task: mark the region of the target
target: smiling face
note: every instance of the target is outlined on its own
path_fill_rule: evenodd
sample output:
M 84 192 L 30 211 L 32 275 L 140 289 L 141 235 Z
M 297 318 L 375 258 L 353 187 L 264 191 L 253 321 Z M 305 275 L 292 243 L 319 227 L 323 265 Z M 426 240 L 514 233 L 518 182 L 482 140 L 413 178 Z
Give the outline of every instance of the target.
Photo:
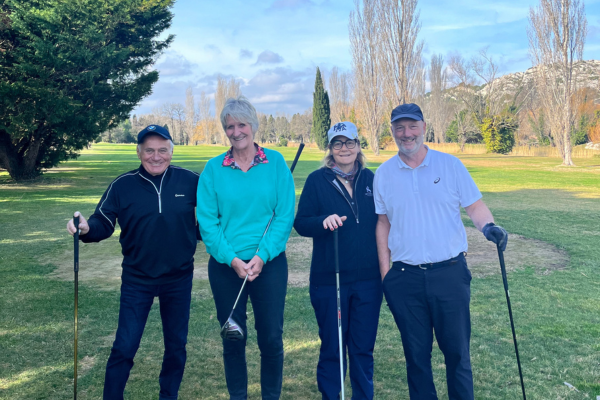
M 360 146 L 353 140 L 341 135 L 334 137 L 331 141 L 330 145 L 331 149 L 331 153 L 337 166 L 343 169 L 346 167 L 353 167 L 356 160 L 357 156 L 360 151 Z M 347 143 L 351 143 L 354 142 L 354 147 L 350 149 L 347 147 Z M 339 150 L 334 147 L 338 147 L 341 142 L 343 145 Z
M 254 136 L 252 132 L 252 128 L 250 124 L 246 122 L 237 121 L 228 115 L 225 126 L 225 131 L 228 138 L 234 150 L 239 151 L 244 150 L 253 145 Z
M 419 152 L 423 145 L 426 126 L 425 122 L 407 118 L 403 118 L 392 123 L 392 130 L 393 136 L 399 150 L 399 153 L 409 157 L 414 155 Z
M 162 174 L 170 164 L 172 157 L 172 146 L 169 140 L 168 140 L 156 135 L 148 136 L 138 147 L 137 152 L 138 157 L 141 161 L 143 167 L 149 174 L 154 176 Z

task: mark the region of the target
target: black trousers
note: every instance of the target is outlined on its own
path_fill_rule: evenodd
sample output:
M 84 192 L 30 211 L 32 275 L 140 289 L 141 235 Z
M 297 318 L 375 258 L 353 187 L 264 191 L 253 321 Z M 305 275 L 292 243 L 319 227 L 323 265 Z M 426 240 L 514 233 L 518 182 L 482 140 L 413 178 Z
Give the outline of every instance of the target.
M 233 314 L 233 318 L 245 332 L 245 339 L 237 342 L 223 340 L 223 353 L 226 381 L 231 400 L 247 400 L 247 371 L 245 350 L 247 334 L 247 318 L 246 313 L 248 296 L 252 303 L 257 334 L 257 340 L 261 355 L 261 393 L 264 400 L 272 400 L 279 399 L 281 394 L 284 356 L 282 335 L 283 331 L 283 319 L 285 300 L 287 289 L 288 269 L 285 251 L 264 265 L 261 273 L 253 282 L 247 282 L 238 304 Z M 209 279 L 217 311 L 217 318 L 221 327 L 226 322 L 243 282 L 234 269 L 225 264 L 221 264 L 211 257 L 208 264 Z
M 431 363 L 431 355 L 434 331 L 439 346 L 445 358 L 448 393 L 450 400 L 470 400 L 474 399 L 472 374 L 469 355 L 471 329 L 469 308 L 471 275 L 463 255 L 457 257 L 444 263 L 419 267 L 396 262 L 383 281 L 384 294 L 401 334 L 406 361 L 410 400 L 436 400 L 437 396 L 434 384 Z

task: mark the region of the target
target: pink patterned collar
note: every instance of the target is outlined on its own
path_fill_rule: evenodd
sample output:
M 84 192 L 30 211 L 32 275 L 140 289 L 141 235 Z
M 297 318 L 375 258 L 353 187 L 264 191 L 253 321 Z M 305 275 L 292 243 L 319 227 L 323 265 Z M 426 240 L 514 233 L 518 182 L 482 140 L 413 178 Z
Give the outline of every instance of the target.
M 258 145 L 259 144 L 254 143 L 256 150 L 256 154 L 248 170 L 257 165 L 264 163 L 269 163 L 265 153 L 263 148 Z M 229 147 L 231 148 L 227 151 L 222 164 L 223 167 L 230 167 L 234 169 L 241 169 L 236 162 L 233 156 L 233 147 Z

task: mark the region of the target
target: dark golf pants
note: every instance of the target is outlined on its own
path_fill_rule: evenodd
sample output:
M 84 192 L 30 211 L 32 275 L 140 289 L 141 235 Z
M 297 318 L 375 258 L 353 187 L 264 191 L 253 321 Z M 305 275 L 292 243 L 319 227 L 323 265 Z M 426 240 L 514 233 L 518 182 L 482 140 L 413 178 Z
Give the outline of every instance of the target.
M 192 282 L 192 273 L 183 279 L 173 283 L 161 285 L 146 285 L 123 282 L 121 288 L 119 319 L 116 336 L 106 368 L 104 392 L 103 399 L 108 400 L 116 400 L 123 399 L 123 395 L 130 372 L 134 364 L 134 357 L 138 349 L 150 309 L 155 297 L 159 298 L 165 348 L 162 367 L 159 377 L 160 391 L 159 400 L 174 400 L 178 398 L 178 392 L 182 378 L 186 361 L 186 348 L 190 310 Z
M 395 262 L 383 281 L 383 289 L 388 304 L 400 331 L 406 361 L 410 400 L 433 400 L 438 398 L 432 377 L 431 356 L 434 331 L 439 346 L 445 358 L 448 393 L 450 400 L 470 400 L 474 399 L 472 374 L 469 353 L 471 328 L 469 307 L 471 275 L 463 254 L 447 262 L 421 267 Z
M 342 324 L 342 333 L 344 369 L 344 376 L 346 372 L 346 351 L 348 355 L 353 400 L 373 399 L 373 370 L 374 366 L 373 353 L 377 332 L 382 296 L 381 279 L 362 281 L 341 285 L 340 297 Z M 310 296 L 319 328 L 319 336 L 321 340 L 320 354 L 317 369 L 317 378 L 318 388 L 322 395 L 322 400 L 329 400 L 338 399 L 341 389 L 339 362 L 339 344 L 337 318 L 337 291 L 335 285 L 316 286 L 311 284 L 310 289 Z
M 247 302 L 249 296 L 252 303 L 258 345 L 261 355 L 261 389 L 262 399 L 269 400 L 279 399 L 281 394 L 284 354 L 282 337 L 284 308 L 287 289 L 288 269 L 285 252 L 265 264 L 259 276 L 253 282 L 247 282 L 232 317 L 244 332 L 244 339 L 236 342 L 223 340 L 223 355 L 226 381 L 231 400 L 247 400 L 247 387 L 248 381 L 245 349 L 247 336 Z M 217 311 L 217 318 L 221 327 L 226 322 L 243 282 L 234 269 L 225 264 L 221 264 L 211 257 L 208 264 L 209 279 Z

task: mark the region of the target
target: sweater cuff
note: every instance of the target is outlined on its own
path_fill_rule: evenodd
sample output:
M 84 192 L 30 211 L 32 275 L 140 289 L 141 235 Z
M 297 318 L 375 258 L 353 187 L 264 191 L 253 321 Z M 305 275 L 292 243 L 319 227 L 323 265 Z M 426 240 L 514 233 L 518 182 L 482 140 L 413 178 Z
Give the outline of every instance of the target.
M 269 260 L 269 255 L 267 251 L 263 249 L 260 249 L 258 253 L 256 254 L 263 262 L 265 265 Z
M 232 252 L 228 254 L 226 258 L 227 265 L 231 268 L 232 266 L 232 260 L 239 256 L 233 252 Z

